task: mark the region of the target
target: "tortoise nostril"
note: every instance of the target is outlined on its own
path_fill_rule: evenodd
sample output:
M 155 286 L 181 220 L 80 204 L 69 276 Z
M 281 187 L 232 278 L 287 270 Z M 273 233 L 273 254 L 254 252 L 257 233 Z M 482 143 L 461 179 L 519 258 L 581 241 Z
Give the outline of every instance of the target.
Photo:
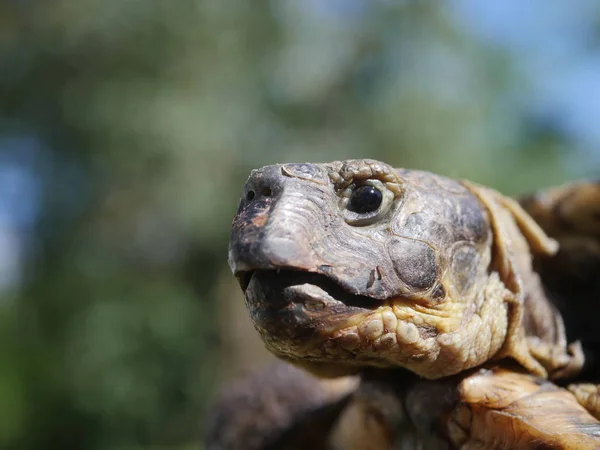
M 263 187 L 258 190 L 259 191 L 252 190 L 248 190 L 246 194 L 246 201 L 250 202 L 251 201 L 256 198 L 257 194 L 261 196 L 262 197 L 270 197 L 272 194 L 272 189 L 269 187 Z
M 273 191 L 271 187 L 267 186 L 253 186 L 253 189 L 248 189 L 245 194 L 243 198 L 243 204 L 246 205 L 251 203 L 255 200 L 261 200 L 261 199 L 265 200 L 273 196 Z

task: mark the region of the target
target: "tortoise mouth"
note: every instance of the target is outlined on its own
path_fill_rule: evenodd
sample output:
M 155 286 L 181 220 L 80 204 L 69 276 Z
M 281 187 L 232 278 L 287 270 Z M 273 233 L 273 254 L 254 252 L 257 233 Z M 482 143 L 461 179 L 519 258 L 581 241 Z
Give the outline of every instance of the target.
M 325 275 L 292 269 L 256 269 L 237 273 L 236 276 L 245 294 L 251 285 L 255 290 L 258 285 L 261 290 L 281 295 L 269 296 L 271 301 L 282 304 L 302 304 L 308 309 L 314 312 L 328 310 L 332 312 L 361 312 L 373 310 L 382 304 L 382 301 L 364 295 L 354 294 L 348 291 L 334 280 Z

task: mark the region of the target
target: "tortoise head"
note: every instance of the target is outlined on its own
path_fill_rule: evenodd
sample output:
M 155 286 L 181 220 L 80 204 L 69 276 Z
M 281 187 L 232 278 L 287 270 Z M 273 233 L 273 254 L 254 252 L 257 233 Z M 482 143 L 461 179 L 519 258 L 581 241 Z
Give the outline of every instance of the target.
M 228 263 L 241 284 L 252 321 L 269 349 L 278 356 L 322 375 L 338 375 L 355 372 L 364 366 L 404 367 L 429 379 L 459 372 L 488 360 L 502 348 L 507 333 L 509 317 L 504 285 L 497 274 L 490 270 L 494 235 L 488 210 L 470 188 L 459 182 L 425 172 L 394 169 L 383 163 L 371 160 L 350 160 L 323 164 L 289 164 L 269 166 L 253 171 L 246 183 L 245 192 L 233 223 Z

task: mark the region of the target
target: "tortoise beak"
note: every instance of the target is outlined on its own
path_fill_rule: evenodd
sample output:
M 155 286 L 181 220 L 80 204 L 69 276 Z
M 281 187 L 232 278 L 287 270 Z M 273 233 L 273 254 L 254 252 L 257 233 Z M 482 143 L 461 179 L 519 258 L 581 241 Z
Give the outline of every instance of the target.
M 289 269 L 310 271 L 319 266 L 319 257 L 311 248 L 311 224 L 318 220 L 319 210 L 307 195 L 297 195 L 302 191 L 297 185 L 301 180 L 289 175 L 289 166 L 273 165 L 252 172 L 245 186 L 245 195 L 242 199 L 236 216 L 233 221 L 228 260 L 231 270 L 238 279 L 243 289 L 247 287 L 253 272 L 257 270 Z M 304 188 L 311 184 L 303 182 Z

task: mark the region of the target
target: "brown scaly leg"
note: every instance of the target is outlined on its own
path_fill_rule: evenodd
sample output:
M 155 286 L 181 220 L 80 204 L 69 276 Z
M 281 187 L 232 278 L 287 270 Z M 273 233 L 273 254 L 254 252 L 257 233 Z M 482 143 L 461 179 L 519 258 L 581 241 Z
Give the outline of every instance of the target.
M 461 380 L 456 389 L 459 401 L 442 422 L 442 427 L 451 443 L 456 447 L 464 450 L 481 449 L 497 450 L 520 449 L 600 449 L 600 423 L 583 408 L 571 393 L 547 381 L 529 375 L 498 368 L 489 370 L 481 370 Z
M 427 381 L 421 380 L 406 383 L 401 379 L 384 378 L 363 382 L 340 418 L 332 435 L 337 449 L 355 450 L 360 448 L 381 450 L 402 449 L 520 450 L 531 449 L 600 449 L 600 423 L 583 408 L 570 392 L 542 379 L 530 375 L 496 367 L 463 374 L 442 380 Z M 412 430 L 406 422 L 413 424 Z

